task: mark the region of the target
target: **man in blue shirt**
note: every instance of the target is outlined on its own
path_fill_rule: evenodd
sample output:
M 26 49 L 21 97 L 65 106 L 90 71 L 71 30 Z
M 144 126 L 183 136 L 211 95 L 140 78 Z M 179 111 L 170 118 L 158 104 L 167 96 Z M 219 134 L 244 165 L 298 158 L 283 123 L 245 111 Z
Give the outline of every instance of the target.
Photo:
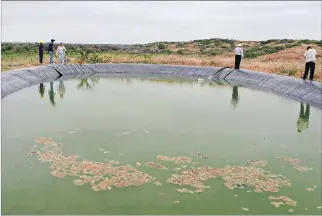
M 51 38 L 51 43 L 49 45 L 48 50 L 50 57 L 50 64 L 53 64 L 53 60 L 54 50 L 54 46 L 53 48 L 54 44 L 54 41 L 56 40 L 52 39 Z

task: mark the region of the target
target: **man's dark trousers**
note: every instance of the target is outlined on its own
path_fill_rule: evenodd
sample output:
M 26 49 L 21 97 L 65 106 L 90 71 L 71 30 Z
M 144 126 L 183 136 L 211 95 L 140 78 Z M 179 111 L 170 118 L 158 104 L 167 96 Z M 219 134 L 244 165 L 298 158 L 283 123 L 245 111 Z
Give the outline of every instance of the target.
M 235 55 L 235 69 L 239 69 L 240 68 L 241 56 L 242 55 Z
M 39 63 L 42 64 L 43 62 L 43 53 L 39 53 Z
M 305 66 L 305 70 L 304 74 L 303 79 L 306 80 L 308 73 L 310 70 L 310 74 L 309 79 L 312 80 L 313 80 L 314 76 L 315 66 L 315 62 L 311 61 L 312 62 L 307 62 Z

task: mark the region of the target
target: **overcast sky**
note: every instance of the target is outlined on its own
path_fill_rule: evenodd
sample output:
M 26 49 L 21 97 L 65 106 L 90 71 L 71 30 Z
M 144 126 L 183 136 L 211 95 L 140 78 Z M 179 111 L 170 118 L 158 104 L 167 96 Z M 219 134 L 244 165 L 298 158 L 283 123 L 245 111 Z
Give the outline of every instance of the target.
M 174 2 L 142 1 L 138 2 L 128 1 L 101 1 L 95 2 L 85 1 L 63 2 L 40 1 L 34 2 L 2 2 L 2 42 L 35 42 L 41 40 L 48 41 L 53 37 L 57 42 L 84 43 L 101 43 L 120 44 L 145 43 L 159 41 L 186 41 L 195 39 L 216 38 L 227 38 L 241 40 L 263 40 L 275 38 L 310 39 L 321 40 L 321 1 L 309 2 L 289 2 L 275 1 L 271 2 L 265 1 L 249 2 L 218 2 L 212 1 L 196 2 Z

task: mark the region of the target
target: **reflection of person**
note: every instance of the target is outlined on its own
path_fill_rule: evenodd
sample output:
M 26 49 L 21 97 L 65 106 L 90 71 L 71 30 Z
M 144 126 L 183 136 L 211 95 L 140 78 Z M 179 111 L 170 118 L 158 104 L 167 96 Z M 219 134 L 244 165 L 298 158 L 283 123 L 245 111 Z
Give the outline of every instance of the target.
M 40 41 L 39 44 L 38 49 L 39 59 L 39 63 L 42 64 L 43 64 L 43 52 L 44 50 L 43 41 Z
M 56 54 L 58 57 L 59 64 L 64 64 L 65 56 L 66 49 L 63 44 L 64 43 L 60 43 L 60 44 L 57 48 Z
M 40 83 L 39 87 L 38 91 L 39 90 L 40 97 L 43 98 L 44 97 L 45 87 L 43 83 Z
M 53 88 L 53 82 L 50 82 L 50 89 L 48 93 L 49 93 L 49 98 L 51 102 L 52 106 L 55 106 L 54 96 L 55 94 Z
M 63 81 L 61 81 L 63 80 L 59 81 L 59 87 L 58 88 L 60 97 L 63 98 L 63 96 L 65 92 L 65 87 Z
M 233 86 L 233 90 L 232 95 L 231 103 L 235 109 L 237 106 L 239 101 L 238 88 L 237 86 Z
M 240 69 L 240 63 L 242 58 L 244 57 L 242 47 L 241 49 L 241 44 L 238 44 L 237 48 L 235 48 L 235 69 Z
M 308 128 L 309 123 L 310 109 L 310 105 L 306 104 L 306 110 L 304 110 L 304 106 L 303 103 L 301 103 L 300 108 L 300 112 L 299 117 L 297 122 L 297 126 L 298 130 L 299 133 Z

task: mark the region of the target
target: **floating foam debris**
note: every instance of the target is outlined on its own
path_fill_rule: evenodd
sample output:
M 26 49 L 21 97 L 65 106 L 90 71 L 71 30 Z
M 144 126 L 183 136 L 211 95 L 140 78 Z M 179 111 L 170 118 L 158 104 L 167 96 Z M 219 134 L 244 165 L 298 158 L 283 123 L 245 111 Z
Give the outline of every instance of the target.
M 171 170 L 176 171 L 180 171 L 182 169 L 180 168 L 174 168 Z
M 249 160 L 248 162 L 250 166 L 266 166 L 267 165 L 267 161 L 265 160 Z
M 154 182 L 154 184 L 159 186 L 162 185 L 160 182 Z
M 102 153 L 106 154 L 111 152 L 110 151 L 105 151 Z
M 76 186 L 80 186 L 85 184 L 85 182 L 83 180 L 79 179 L 73 181 Z
M 157 157 L 158 160 L 167 161 L 172 161 L 178 164 L 180 164 L 191 163 L 192 161 L 192 159 L 184 156 L 175 157 L 171 157 L 159 155 Z
M 274 197 L 276 196 L 269 196 L 269 200 L 278 200 L 276 201 L 280 200 L 284 202 L 272 202 L 270 203 L 276 207 L 279 207 L 280 205 L 284 205 L 284 203 L 290 206 L 297 206 L 297 202 L 288 197 L 284 196 Z
M 197 189 L 193 192 L 198 193 L 204 192 L 204 190 L 202 189 Z
M 278 158 L 284 161 L 293 165 L 297 165 L 301 162 L 300 161 L 299 159 L 295 159 L 283 156 L 282 156 L 278 157 Z
M 255 188 L 255 192 L 278 192 L 280 187 L 290 187 L 291 183 L 287 179 L 271 174 L 268 172 L 265 173 L 262 169 L 255 167 L 232 166 L 227 166 L 223 169 L 216 168 L 212 168 L 208 166 L 193 168 L 190 170 L 185 170 L 180 174 L 173 174 L 167 181 L 170 183 L 178 185 L 188 185 L 196 188 L 197 189 L 203 189 L 207 187 L 202 184 L 202 182 L 212 178 L 216 178 L 218 176 L 222 177 L 225 181 L 224 185 L 229 189 L 242 188 Z
M 312 186 L 315 188 L 317 188 L 317 186 L 315 185 Z
M 69 131 L 69 134 L 74 134 L 76 132 L 74 131 Z
M 38 143 L 45 144 L 55 144 L 55 142 L 51 139 L 53 138 L 40 138 L 36 139 L 37 144 Z
M 317 206 L 317 209 L 322 209 L 322 206 Z
M 145 166 L 150 167 L 161 169 L 167 170 L 168 169 L 164 166 L 163 165 L 152 162 L 147 162 L 146 161 Z
M 271 203 L 274 207 L 278 208 L 282 205 L 284 205 L 284 202 L 271 202 Z
M 196 156 L 201 158 L 208 159 L 209 157 L 200 153 L 196 152 L 191 152 L 192 155 Z
M 178 203 L 181 201 L 177 200 L 173 202 L 176 204 L 180 204 Z
M 136 166 L 141 166 L 141 163 L 137 162 L 136 161 Z
M 180 193 L 194 193 L 194 191 L 186 189 L 187 188 L 180 188 L 182 189 L 178 189 L 176 190 Z
M 39 154 L 41 152 L 39 151 L 32 151 L 28 154 L 31 155 Z
M 295 166 L 294 168 L 299 171 L 302 172 L 306 172 L 313 169 L 310 168 L 301 166 Z
M 199 165 L 201 163 L 197 162 L 192 162 L 193 165 Z
M 312 168 L 309 168 L 305 166 L 299 166 L 300 160 L 298 159 L 294 159 L 282 156 L 281 157 L 277 157 L 280 159 L 288 163 L 289 163 L 294 166 L 295 169 L 301 172 L 306 172 L 310 170 L 312 170 Z
M 280 159 L 281 159 L 281 160 L 293 165 L 298 165 L 300 162 L 300 160 L 298 159 L 291 158 L 283 156 L 279 156 L 281 157 L 277 157 Z
M 242 207 L 242 210 L 246 211 L 250 211 L 249 210 L 248 208 Z
M 61 149 L 61 145 L 60 145 L 48 138 L 42 138 L 35 141 L 45 144 L 43 150 L 38 155 L 38 159 L 42 162 L 48 162 L 52 163 L 50 167 L 50 173 L 54 176 L 61 178 L 68 176 L 74 176 L 79 178 L 74 181 L 74 184 L 80 186 L 80 185 L 89 184 L 94 191 L 108 190 L 112 189 L 112 186 L 119 187 L 139 186 L 148 183 L 153 182 L 155 178 L 139 171 L 135 168 L 129 165 L 117 166 L 121 163 L 111 160 L 106 163 L 87 160 L 80 161 L 78 156 L 74 155 L 63 155 Z
M 279 200 L 281 198 L 273 196 L 269 196 L 269 200 Z
M 188 185 L 194 187 L 195 189 L 199 189 L 203 190 L 205 187 L 202 183 L 202 181 L 205 181 L 211 178 L 215 178 L 218 173 L 220 169 L 213 169 L 209 167 L 197 167 L 199 168 L 194 168 L 190 170 L 186 170 L 181 173 L 181 175 L 176 174 L 172 174 L 172 175 L 167 181 L 170 183 L 180 185 Z
M 311 192 L 315 190 L 315 189 L 310 188 L 306 188 L 306 191 Z
M 293 209 L 289 209 L 288 212 L 294 212 L 294 210 Z
M 109 160 L 108 163 L 114 165 L 120 165 L 120 162 L 118 161 L 113 160 Z
M 119 133 L 114 134 L 117 136 L 119 136 L 128 135 L 130 132 L 123 132 Z
M 146 130 L 143 131 L 148 134 L 150 133 L 150 131 Z

